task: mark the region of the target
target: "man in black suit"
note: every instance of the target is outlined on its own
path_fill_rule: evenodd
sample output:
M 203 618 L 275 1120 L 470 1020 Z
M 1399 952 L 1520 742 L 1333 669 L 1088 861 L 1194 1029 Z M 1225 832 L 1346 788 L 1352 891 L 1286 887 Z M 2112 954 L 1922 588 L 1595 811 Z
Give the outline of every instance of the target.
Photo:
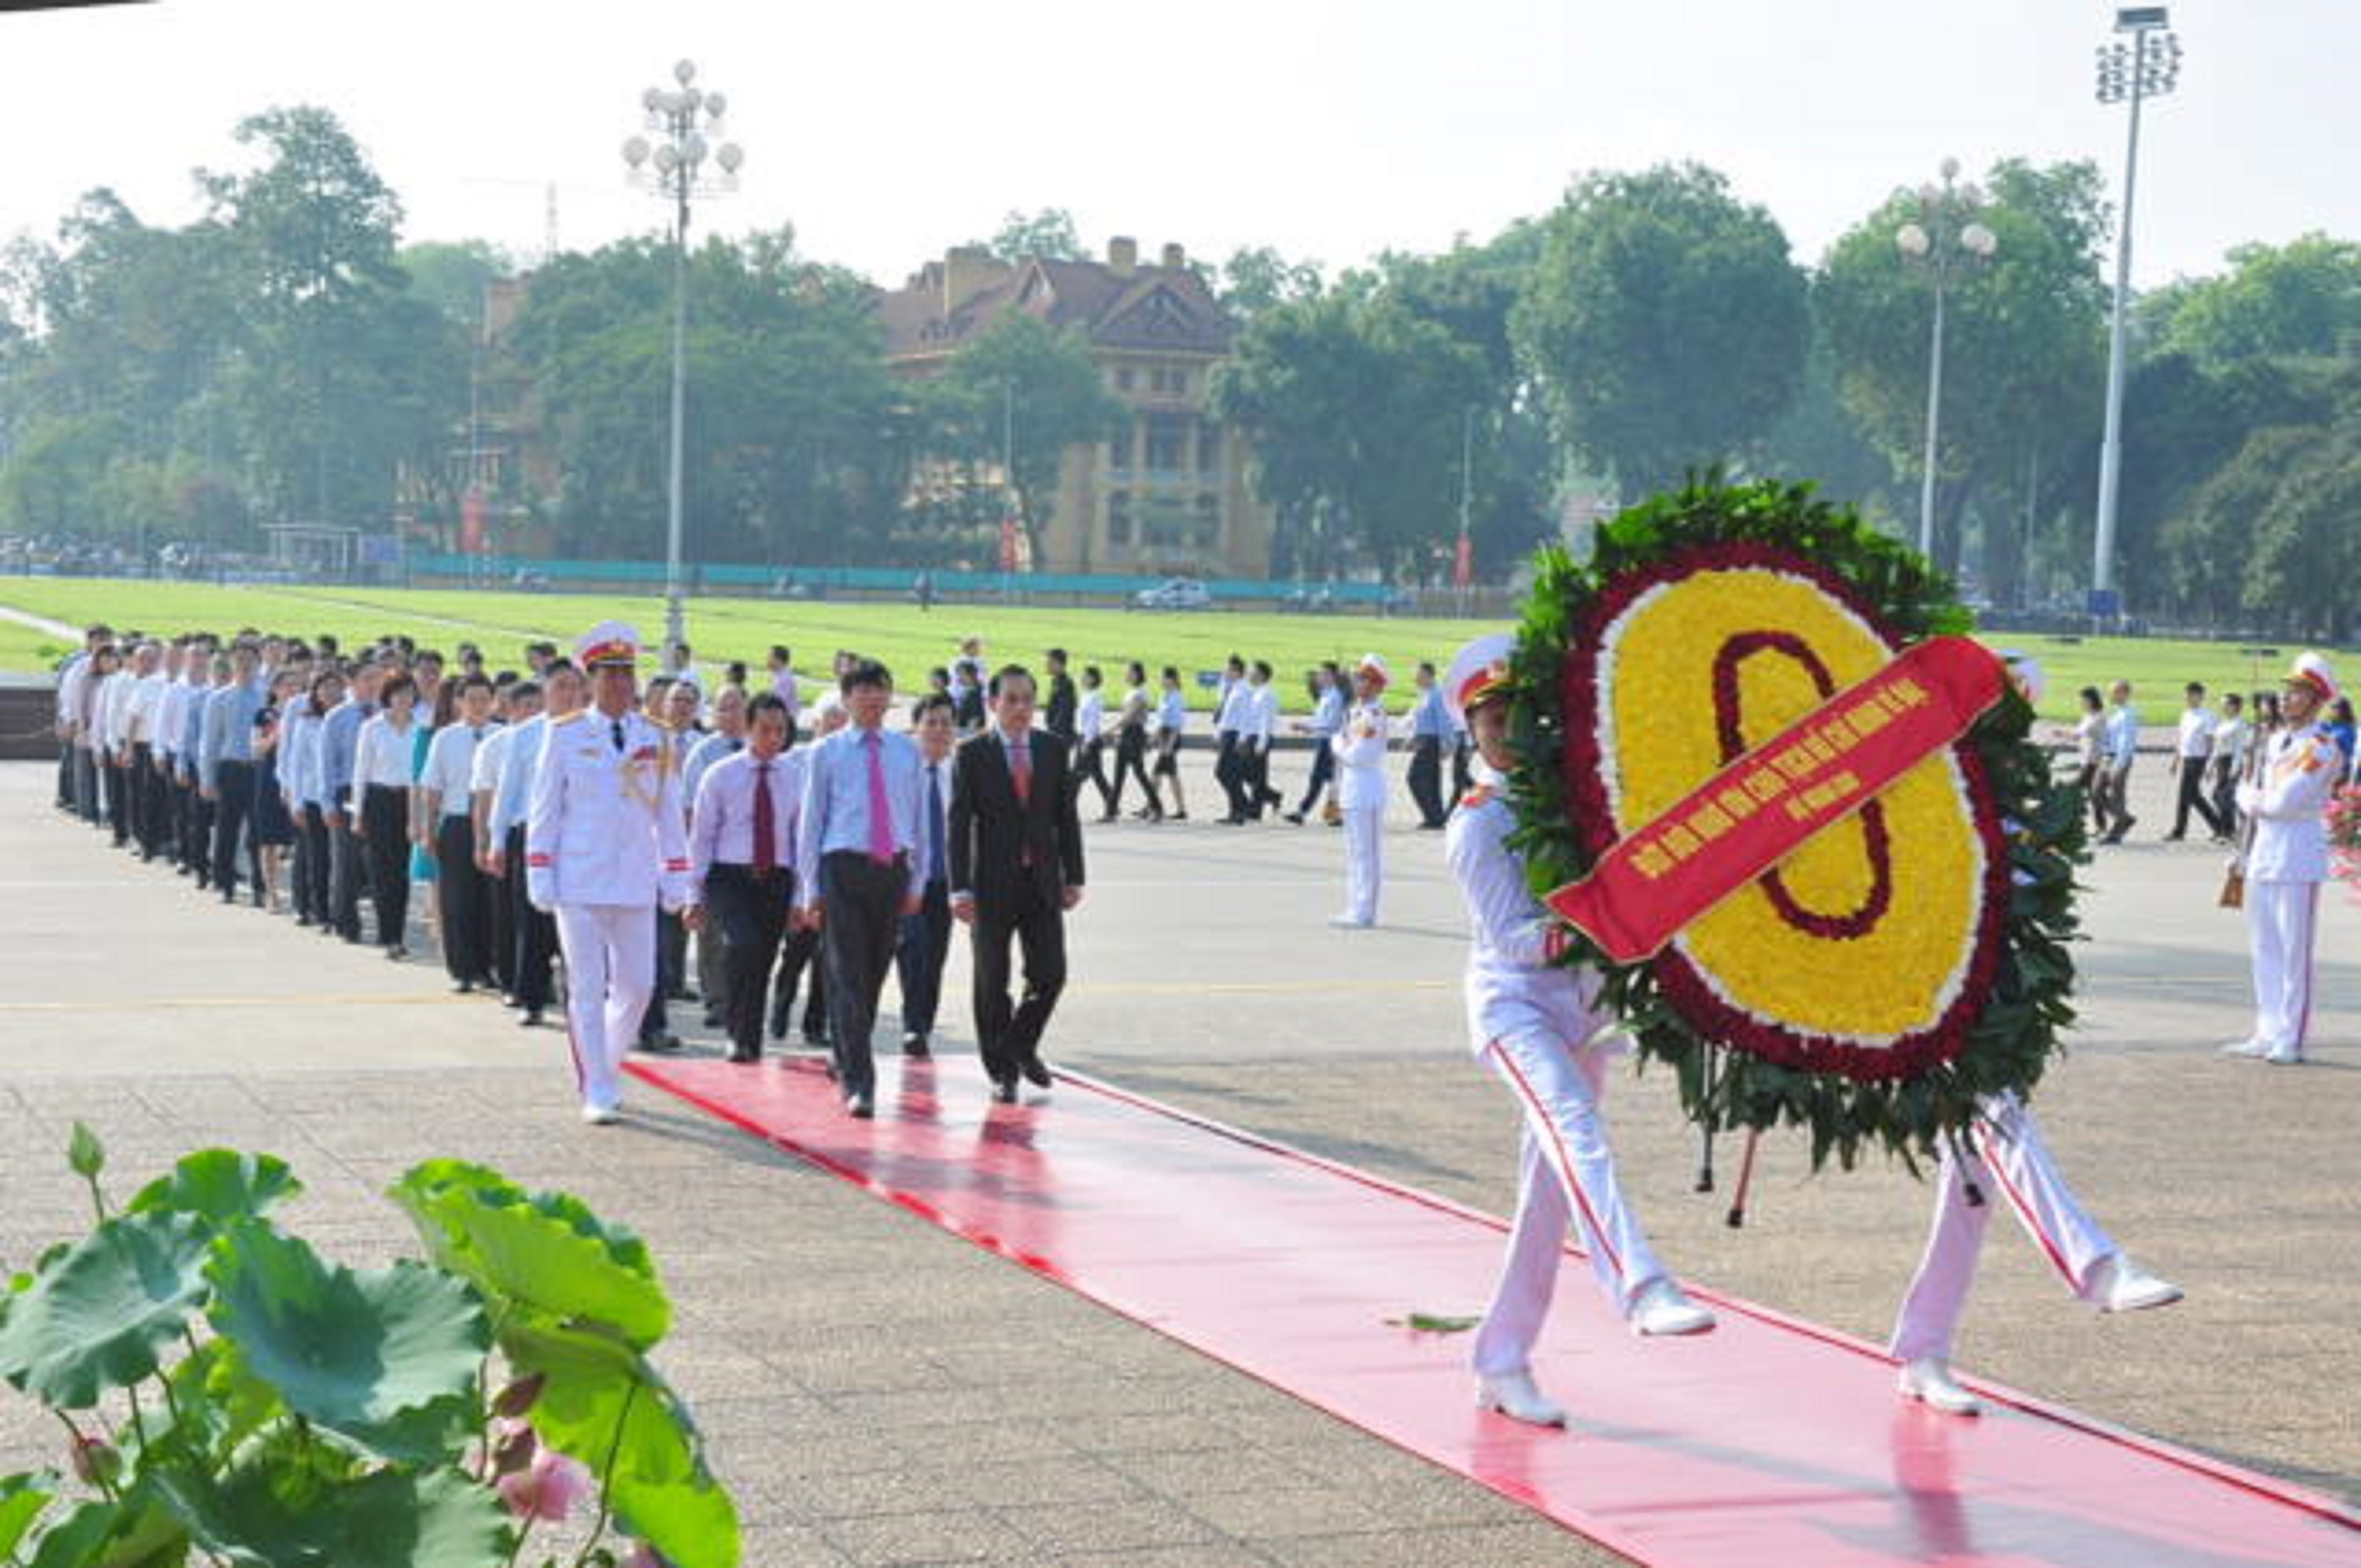
M 1049 681 L 1049 692 L 1043 718 L 1044 728 L 1071 751 L 1073 748 L 1078 696 L 1073 679 L 1068 673 L 1068 653 L 1064 648 L 1050 648 L 1046 653 L 1046 670 Z
M 1042 1088 L 1052 1081 L 1038 1047 L 1065 980 L 1063 915 L 1082 901 L 1084 879 L 1082 846 L 1066 747 L 1032 725 L 1036 683 L 1021 665 L 1000 669 L 991 681 L 992 724 L 958 748 L 948 826 L 951 913 L 972 931 L 973 1012 L 983 1059 L 999 1102 L 1015 1102 L 1019 1075 Z M 1013 933 L 1022 947 L 1025 986 L 1022 1000 L 1012 1006 L 1009 992 L 1009 939 Z

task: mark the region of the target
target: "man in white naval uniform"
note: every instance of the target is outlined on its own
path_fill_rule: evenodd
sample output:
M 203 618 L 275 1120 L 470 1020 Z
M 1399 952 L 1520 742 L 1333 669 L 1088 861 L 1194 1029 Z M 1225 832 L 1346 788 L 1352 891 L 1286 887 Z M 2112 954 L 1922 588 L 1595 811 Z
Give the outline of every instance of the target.
M 2282 727 L 2268 739 L 2257 777 L 2239 785 L 2235 803 L 2251 820 L 2252 840 L 2244 856 L 2245 904 L 2250 934 L 2257 1014 L 2251 1036 L 2224 1048 L 2227 1055 L 2260 1058 L 2278 1066 L 2301 1063 L 2312 1009 L 2313 954 L 2319 890 L 2329 870 L 2324 811 L 2344 772 L 2339 745 L 2319 723 L 2319 716 L 2338 694 L 2333 670 L 2322 655 L 2307 652 L 2297 658 L 2281 691 Z
M 1978 1415 L 1982 1402 L 1956 1380 L 1949 1365 L 1994 1202 L 2004 1199 L 2070 1293 L 2106 1313 L 2166 1306 L 2181 1299 L 2180 1288 L 2139 1268 L 2080 1204 L 2057 1168 L 2036 1120 L 2014 1092 L 1983 1097 L 1978 1120 L 1957 1146 L 1947 1146 L 1938 1175 L 1934 1217 L 1924 1254 L 1900 1309 L 1888 1351 L 1900 1365 L 1900 1393 L 1952 1415 Z M 2004 650 L 2012 679 L 2029 705 L 2039 706 L 2043 678 L 2037 663 Z
M 1607 1064 L 1594 976 L 1559 965 L 1568 931 L 1532 895 L 1521 860 L 1506 842 L 1514 826 L 1510 806 L 1494 791 L 1515 758 L 1508 734 L 1506 694 L 1510 638 L 1496 634 L 1472 642 L 1455 658 L 1446 683 L 1446 701 L 1474 737 L 1482 757 L 1479 784 L 1452 817 L 1445 841 L 1449 863 L 1471 913 L 1474 930 L 1466 983 L 1472 1040 L 1480 1058 L 1514 1094 L 1524 1118 L 1519 1201 L 1503 1272 L 1474 1342 L 1479 1406 L 1532 1424 L 1563 1426 L 1567 1412 L 1541 1391 L 1531 1376 L 1530 1356 L 1548 1314 L 1568 1224 L 1576 1225 L 1597 1278 L 1634 1331 L 1644 1335 L 1696 1333 L 1714 1327 L 1714 1315 L 1689 1299 L 1657 1260 L 1620 1186 L 1598 1104 Z
M 1385 764 L 1389 730 L 1381 698 L 1389 675 L 1383 661 L 1374 652 L 1364 655 L 1352 674 L 1356 699 L 1323 742 L 1334 759 L 1338 776 L 1337 797 L 1343 815 L 1347 859 L 1347 896 L 1345 911 L 1331 919 L 1332 926 L 1363 929 L 1376 924 L 1381 881 L 1382 830 L 1387 795 Z
M 526 830 L 527 890 L 533 907 L 554 913 L 566 965 L 568 1028 L 586 1121 L 602 1125 L 616 1120 L 620 1105 L 620 1066 L 637 1032 L 655 981 L 655 905 L 676 911 L 686 900 L 690 868 L 676 769 L 668 732 L 642 715 L 634 698 L 639 637 L 628 625 L 609 621 L 590 629 L 577 643 L 577 663 L 592 674 L 593 707 L 551 721 L 532 784 Z

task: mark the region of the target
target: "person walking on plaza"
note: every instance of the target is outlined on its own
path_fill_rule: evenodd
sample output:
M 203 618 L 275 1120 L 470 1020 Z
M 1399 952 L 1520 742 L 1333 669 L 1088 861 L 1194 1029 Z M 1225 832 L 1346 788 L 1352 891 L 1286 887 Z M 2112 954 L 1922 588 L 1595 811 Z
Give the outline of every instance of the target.
M 1225 796 L 1226 811 L 1220 820 L 1226 825 L 1238 825 L 1246 820 L 1246 795 L 1242 787 L 1241 729 L 1251 696 L 1243 659 L 1234 652 L 1228 659 L 1217 690 L 1214 722 L 1217 751 L 1213 766 L 1214 779 Z
M 915 859 L 923 780 L 919 751 L 906 735 L 887 732 L 883 725 L 894 691 L 891 674 L 877 661 L 861 657 L 850 665 L 840 683 L 850 723 L 813 750 L 808 760 L 796 862 L 809 872 L 796 891 L 796 917 L 820 930 L 835 1065 L 847 1112 L 857 1120 L 873 1117 L 875 1091 L 872 1035 L 882 986 L 893 959 L 902 917 L 918 911 L 921 890 Z
M 440 911 L 440 938 L 445 965 L 456 992 L 464 994 L 494 983 L 490 911 L 491 889 L 476 854 L 474 786 L 476 753 L 490 734 L 493 683 L 477 673 L 456 677 L 457 709 L 453 721 L 434 733 L 419 783 L 419 813 L 426 826 L 430 852 L 436 865 L 434 886 Z
M 677 909 L 686 895 L 689 869 L 677 772 L 664 731 L 635 706 L 635 677 L 642 646 L 634 629 L 609 620 L 593 627 L 577 641 L 576 661 L 592 680 L 592 707 L 552 721 L 533 775 L 526 818 L 526 873 L 532 904 L 555 917 L 566 962 L 569 1038 L 585 1121 L 604 1125 L 617 1120 L 622 1104 L 620 1069 L 655 984 L 655 909 L 660 904 Z
M 499 787 L 487 823 L 497 847 L 498 864 L 507 882 L 511 905 L 511 924 L 515 948 L 513 990 L 521 1027 L 539 1027 L 554 996 L 554 966 L 559 942 L 553 915 L 532 903 L 528 874 L 527 825 L 533 788 L 553 725 L 583 708 L 586 697 L 583 677 L 570 659 L 552 655 L 542 669 L 542 710 L 518 724 L 502 757 Z
M 1071 751 L 1075 740 L 1077 700 L 1075 683 L 1068 672 L 1069 654 L 1063 647 L 1052 647 L 1045 654 L 1045 671 L 1048 681 L 1048 694 L 1044 711 L 1043 727 L 1050 736 Z
M 1160 821 L 1163 814 L 1157 788 L 1148 771 L 1146 762 L 1153 699 L 1149 691 L 1145 665 L 1135 659 L 1126 664 L 1126 687 L 1120 703 L 1116 721 L 1116 760 L 1114 776 L 1114 792 L 1104 821 L 1120 817 L 1126 779 L 1137 778 L 1147 801 L 1134 815 L 1141 820 Z
M 1334 785 L 1336 756 L 1330 743 L 1344 727 L 1346 701 L 1344 678 L 1335 662 L 1329 660 L 1308 673 L 1308 690 L 1315 707 L 1311 718 L 1292 723 L 1294 732 L 1311 735 L 1313 740 L 1313 761 L 1306 790 L 1297 807 L 1284 814 L 1286 821 L 1297 826 L 1303 825 L 1316 802 L 1322 806 L 1323 820 L 1333 826 L 1339 822 L 1339 805 Z
M 743 750 L 747 742 L 748 692 L 741 685 L 724 685 L 711 702 L 712 730 L 698 737 L 689 750 L 683 768 L 683 799 L 690 804 L 694 833 L 694 806 L 705 774 L 719 762 Z M 726 938 L 710 919 L 696 936 L 697 990 L 703 1003 L 705 1025 L 708 1028 L 725 1027 L 727 971 Z M 794 714 L 788 709 L 787 742 L 791 743 L 794 732 Z
M 408 673 L 396 673 L 383 683 L 381 709 L 360 725 L 356 740 L 352 790 L 357 802 L 356 832 L 366 848 L 368 874 L 375 913 L 377 943 L 390 960 L 401 961 L 410 956 L 406 939 L 410 886 L 412 759 L 415 750 L 417 684 Z
M 1963 1139 L 1946 1145 L 1937 1176 L 1934 1216 L 1921 1261 L 1905 1294 L 1889 1343 L 1902 1395 L 1949 1414 L 1978 1415 L 1982 1402 L 1957 1380 L 1950 1365 L 1958 1326 L 1965 1310 L 1995 1198 L 2005 1201 L 2070 1292 L 2103 1313 L 2117 1313 L 2164 1307 L 2182 1299 L 2181 1288 L 2141 1268 L 2081 1206 L 2060 1173 L 2032 1113 L 2013 1093 L 1985 1096 L 1978 1122 Z
M 786 752 L 792 727 L 783 698 L 763 692 L 746 702 L 743 746 L 717 761 L 702 776 L 691 817 L 689 888 L 682 919 L 701 943 L 718 946 L 727 970 L 721 988 L 731 1062 L 759 1062 L 769 978 L 796 898 L 796 844 L 803 791 L 803 757 Z
M 1599 1106 L 1610 1052 L 1600 1037 L 1610 1016 L 1598 1003 L 1597 974 L 1560 964 L 1566 930 L 1533 896 L 1521 855 L 1508 842 L 1515 826 L 1510 805 L 1495 791 L 1517 761 L 1507 724 L 1510 636 L 1496 634 L 1473 641 L 1452 661 L 1444 700 L 1464 715 L 1482 763 L 1475 791 L 1449 820 L 1445 854 L 1474 927 L 1466 980 L 1470 1037 L 1476 1055 L 1516 1099 L 1524 1124 L 1518 1205 L 1501 1276 L 1473 1341 L 1479 1408 L 1539 1426 L 1565 1426 L 1567 1411 L 1537 1386 L 1530 1360 L 1549 1312 L 1569 1226 L 1576 1228 L 1596 1278 L 1633 1330 L 1644 1335 L 1688 1334 L 1713 1329 L 1714 1315 L 1687 1298 L 1655 1256 L 1621 1187 Z
M 518 947 L 514 913 L 517 901 L 510 872 L 514 869 L 521 879 L 522 860 L 511 862 L 505 853 L 505 829 L 496 821 L 500 793 L 509 753 L 522 728 L 541 712 L 542 689 L 537 676 L 509 684 L 496 704 L 499 720 L 476 749 L 470 779 L 472 843 L 477 869 L 484 880 L 489 905 L 488 935 L 491 971 L 505 1005 L 517 1007 Z
M 1239 745 L 1241 787 L 1248 818 L 1258 822 L 1267 809 L 1275 810 L 1283 805 L 1283 796 L 1269 785 L 1270 755 L 1280 720 L 1280 702 L 1273 679 L 1273 669 L 1267 660 L 1253 661 L 1248 676 L 1248 703 L 1241 717 Z
M 818 927 L 792 918 L 782 939 L 770 1000 L 769 1036 L 782 1041 L 788 1033 L 798 991 L 804 997 L 801 1036 L 807 1048 L 831 1049 L 824 958 Z M 846 726 L 847 712 L 839 685 L 829 685 L 811 706 L 812 730 L 806 755 L 806 773 L 808 777 L 808 751 Z M 840 684 L 850 655 L 838 655 L 836 679 Z M 807 867 L 806 877 L 817 876 L 817 869 Z
M 1061 750 L 1032 726 L 1036 683 L 1021 665 L 1000 669 L 990 683 L 994 725 L 960 746 L 948 821 L 950 913 L 971 930 L 974 1019 L 980 1053 L 998 1101 L 1014 1103 L 1020 1077 L 1044 1089 L 1052 1081 L 1038 1047 L 1066 978 L 1064 915 L 1082 901 L 1085 878 L 1080 822 Z M 1021 947 L 1025 992 L 1013 1005 L 1009 993 L 1011 936 Z
M 355 667 L 341 702 L 330 710 L 321 728 L 318 787 L 329 844 L 329 930 L 347 944 L 361 941 L 359 908 L 364 886 L 368 881 L 366 847 L 360 831 L 366 788 L 356 776 L 359 731 L 375 714 L 387 674 L 375 661 L 365 661 Z
M 2207 785 L 2219 827 L 2216 843 L 2231 843 L 2241 828 L 2242 819 L 2235 804 L 2236 786 L 2245 774 L 2254 742 L 2253 728 L 2246 717 L 2242 695 L 2231 691 L 2223 696 L 2222 717 L 2215 726 Z
M 919 909 L 903 918 L 895 955 L 895 966 L 901 995 L 903 1055 L 922 1059 L 930 1055 L 952 922 L 949 904 L 948 807 L 953 786 L 950 760 L 956 737 L 951 706 L 947 699 L 930 696 L 918 702 L 911 717 L 912 732 L 920 751 L 923 772 L 920 830 L 917 835 L 917 858 L 921 889 Z
M 2129 681 L 2117 680 L 2110 689 L 2111 703 L 2103 729 L 2104 758 L 2099 784 L 2110 825 L 2100 840 L 2103 844 L 2120 844 L 2136 821 L 2128 806 L 2128 781 L 2136 756 L 2140 722 L 2132 700 L 2133 689 Z
M 1153 742 L 1156 756 L 1150 777 L 1159 782 L 1160 790 L 1169 793 L 1172 805 L 1166 817 L 1174 821 L 1187 821 L 1184 793 L 1178 760 L 1183 743 L 1188 713 L 1187 702 L 1177 666 L 1165 665 L 1160 674 L 1160 692 L 1155 713 Z
M 2111 825 L 2103 784 L 2106 757 L 2107 712 L 2103 697 L 2096 686 L 2084 685 L 2078 694 L 2080 711 L 2073 729 L 2076 762 L 2076 784 L 2088 806 L 2093 832 L 2103 837 Z
M 2179 721 L 2173 765 L 2176 787 L 2176 810 L 2172 829 L 2163 837 L 2167 842 L 2179 842 L 2185 839 L 2190 813 L 2194 810 L 2205 824 L 2214 843 L 2225 841 L 2227 823 L 2213 808 L 2204 788 L 2219 721 L 2206 704 L 2206 689 L 2202 683 L 2191 682 L 2185 688 L 2185 707 Z
M 1100 821 L 1113 818 L 1113 786 L 1106 775 L 1104 762 L 1104 702 L 1102 673 L 1096 664 L 1085 664 L 1081 674 L 1081 695 L 1076 716 L 1076 748 L 1072 773 L 1077 792 L 1084 783 L 1094 786 L 1100 797 L 1101 806 Z
M 1321 743 L 1336 763 L 1346 846 L 1346 908 L 1329 923 L 1344 928 L 1367 928 L 1376 924 L 1382 879 L 1381 854 L 1388 787 L 1385 765 L 1389 724 L 1381 701 L 1389 675 L 1382 659 L 1373 652 L 1365 654 L 1354 671 L 1355 703 L 1340 716 L 1335 732 Z
M 2316 652 L 2299 655 L 2281 690 L 2283 725 L 2264 746 L 2256 774 L 2239 787 L 2236 805 L 2250 819 L 2250 841 L 2243 855 L 2244 901 L 2250 935 L 2257 1011 L 2250 1036 L 2224 1047 L 2225 1054 L 2290 1066 L 2302 1062 L 2313 1005 L 2314 947 L 2320 886 L 2329 874 L 2325 809 L 2343 775 L 2343 756 L 2320 718 L 2338 694 L 2332 666 Z
M 1417 667 L 1415 682 L 1418 694 L 1412 710 L 1411 726 L 1411 746 L 1406 783 L 1420 815 L 1420 828 L 1430 831 L 1444 828 L 1448 816 L 1442 790 L 1442 759 L 1452 739 L 1452 723 L 1433 663 L 1422 661 Z
M 213 886 L 224 903 L 235 902 L 237 882 L 236 858 L 243 843 L 255 799 L 256 772 L 253 746 L 256 717 L 268 700 L 258 649 L 251 641 L 240 641 L 228 656 L 228 679 L 207 696 L 200 740 L 199 770 L 202 794 L 214 806 Z

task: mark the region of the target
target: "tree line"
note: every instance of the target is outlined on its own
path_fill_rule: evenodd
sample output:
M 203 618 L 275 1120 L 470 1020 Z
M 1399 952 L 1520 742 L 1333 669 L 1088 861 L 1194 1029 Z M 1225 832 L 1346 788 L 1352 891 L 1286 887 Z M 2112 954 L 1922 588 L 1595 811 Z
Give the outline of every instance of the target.
M 381 529 L 398 513 L 453 532 L 483 409 L 528 410 L 546 436 L 555 476 L 504 475 L 490 506 L 492 540 L 528 521 L 573 556 L 651 554 L 664 519 L 673 263 L 665 241 L 644 237 L 544 259 L 507 331 L 479 338 L 485 285 L 514 269 L 488 244 L 401 244 L 402 205 L 331 113 L 290 107 L 240 124 L 247 169 L 196 173 L 203 214 L 181 228 L 148 225 L 106 190 L 84 196 L 49 238 L 19 238 L 0 254 L 0 532 L 247 544 L 263 521 L 306 521 Z M 1395 583 L 1444 579 L 1464 512 L 1481 577 L 1509 575 L 1577 496 L 1636 498 L 1704 466 L 1809 479 L 1914 534 L 1924 448 L 1931 288 L 1894 247 L 1923 199 L 1901 186 L 1806 266 L 1773 217 L 1708 168 L 1683 163 L 1579 177 L 1554 209 L 1437 254 L 1391 253 L 1340 271 L 1257 247 L 1200 269 L 1241 331 L 1209 394 L 1213 417 L 1252 436 L 1258 491 L 1275 511 L 1274 573 L 1309 578 L 1371 569 Z M 990 561 L 1005 514 L 1038 537 L 1068 444 L 1113 437 L 1126 418 L 1082 341 L 1024 317 L 1005 318 L 926 381 L 889 372 L 869 280 L 803 256 L 788 231 L 703 240 L 691 250 L 686 533 L 692 559 L 798 565 Z M 2336 636 L 2361 556 L 2361 246 L 2317 235 L 2234 250 L 2217 273 L 2173 282 L 2136 301 L 2126 399 L 2117 578 L 2148 619 Z M 1992 258 L 1949 280 L 1934 535 L 1937 558 L 1997 607 L 2064 606 L 2089 578 L 2105 366 L 2111 214 L 2094 166 L 2001 160 L 1981 180 Z M 1005 258 L 1082 255 L 1072 217 L 1054 208 L 1016 214 L 985 244 Z

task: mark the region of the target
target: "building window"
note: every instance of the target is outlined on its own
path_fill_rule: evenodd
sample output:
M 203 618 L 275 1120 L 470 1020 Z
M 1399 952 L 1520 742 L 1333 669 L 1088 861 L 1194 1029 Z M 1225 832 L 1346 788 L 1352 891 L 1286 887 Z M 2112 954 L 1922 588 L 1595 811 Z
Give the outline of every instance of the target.
M 1198 468 L 1201 473 L 1209 474 L 1218 473 L 1222 466 L 1222 434 L 1219 427 L 1210 423 L 1201 423 L 1198 432 Z
M 1190 542 L 1196 550 L 1210 552 L 1218 548 L 1220 531 L 1220 503 L 1217 496 L 1210 491 L 1197 495 Z
M 1117 490 L 1110 493 L 1107 510 L 1107 540 L 1111 545 L 1129 545 L 1132 538 L 1132 521 L 1130 508 L 1130 497 L 1127 491 Z
M 1188 421 L 1180 416 L 1167 414 L 1149 415 L 1147 424 L 1147 468 L 1156 472 L 1175 472 L 1183 468 Z
M 1115 384 L 1118 390 L 1127 391 L 1132 389 L 1134 385 L 1134 371 L 1128 367 L 1120 367 L 1115 372 Z

